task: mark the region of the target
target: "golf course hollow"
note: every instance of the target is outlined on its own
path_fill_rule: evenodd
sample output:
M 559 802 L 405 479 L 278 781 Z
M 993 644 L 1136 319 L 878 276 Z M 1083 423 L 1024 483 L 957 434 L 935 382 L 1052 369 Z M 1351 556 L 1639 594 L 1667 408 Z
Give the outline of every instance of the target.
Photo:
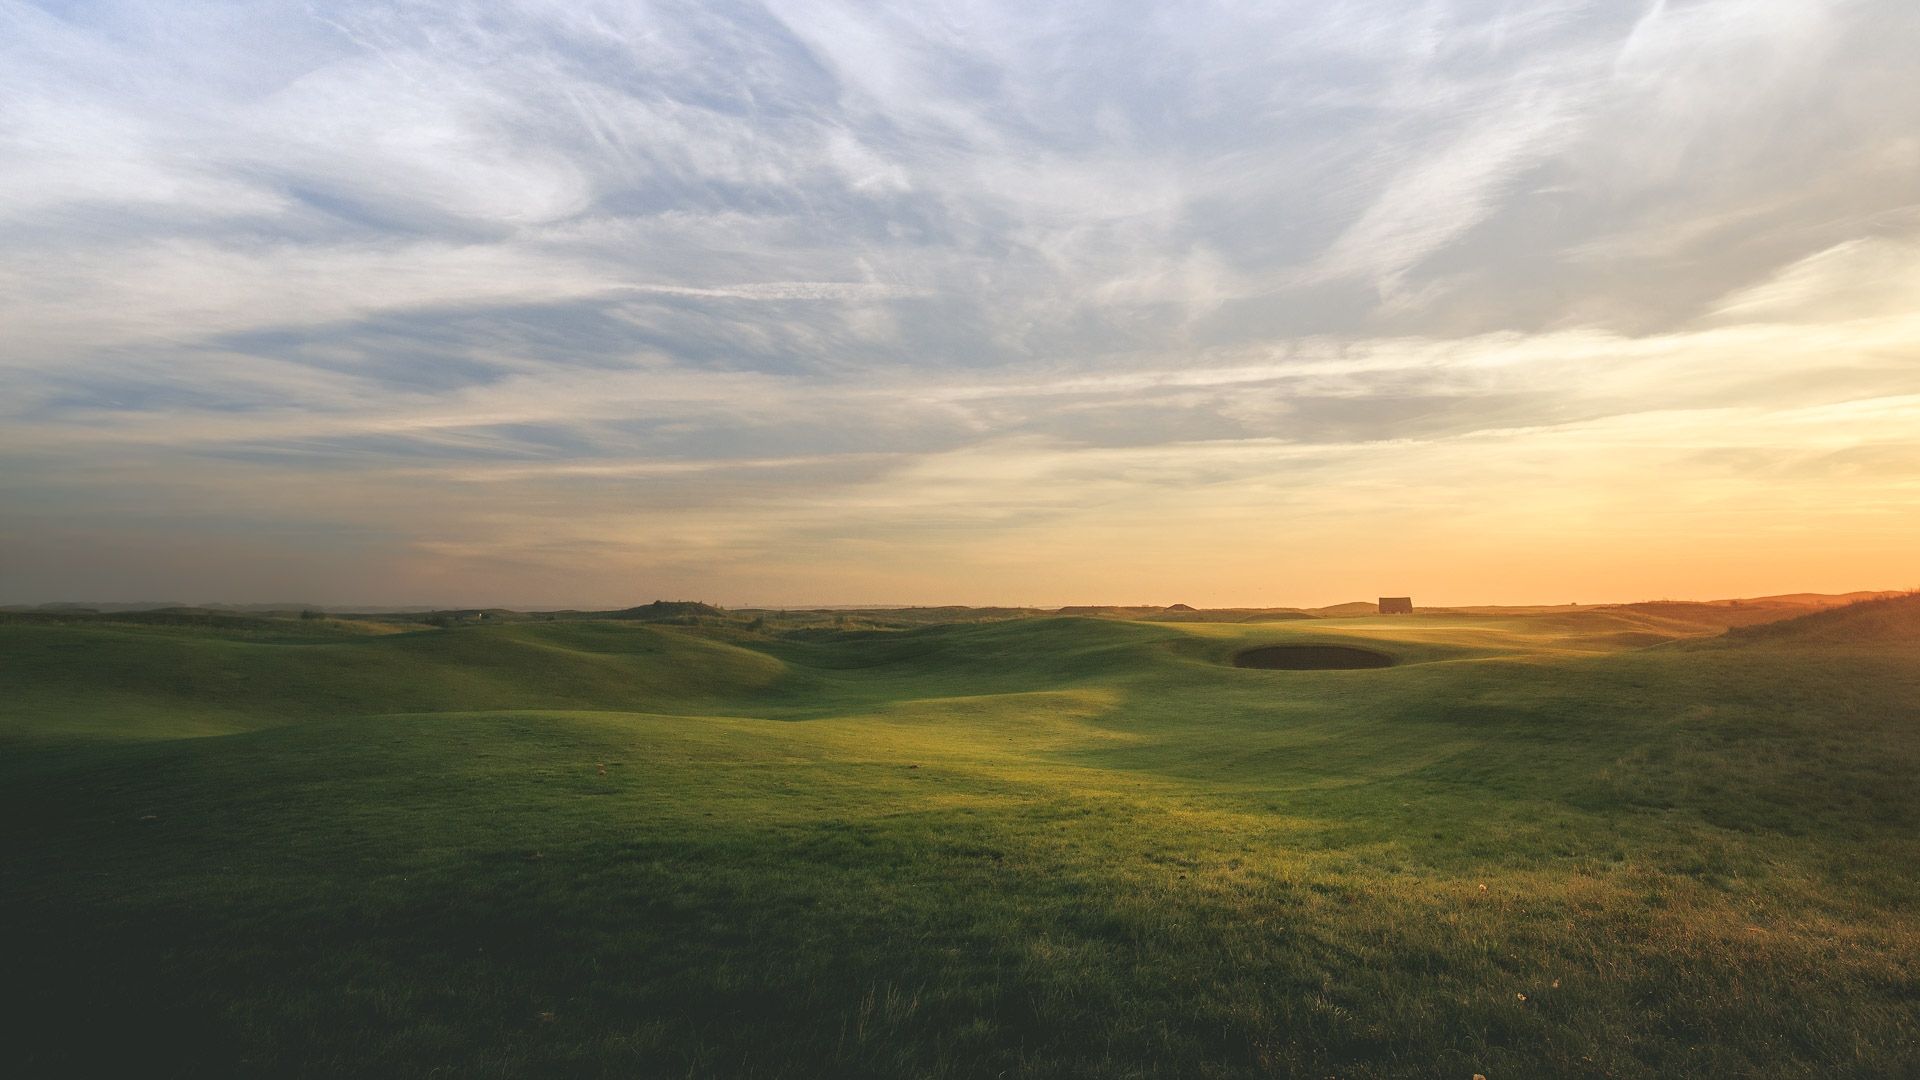
M 1325 644 L 1285 644 L 1262 646 L 1243 650 L 1233 657 L 1235 667 L 1274 670 L 1343 670 L 1381 668 L 1393 665 L 1394 659 L 1389 654 L 1353 646 Z

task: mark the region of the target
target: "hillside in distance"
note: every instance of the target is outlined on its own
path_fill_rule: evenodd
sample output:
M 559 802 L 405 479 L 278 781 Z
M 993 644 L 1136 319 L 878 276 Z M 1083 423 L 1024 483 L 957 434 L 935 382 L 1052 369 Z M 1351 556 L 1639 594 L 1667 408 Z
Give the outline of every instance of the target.
M 1256 622 L 1316 618 L 1353 618 L 1377 615 L 1377 602 L 1359 600 L 1315 608 L 1281 607 L 1194 608 L 1188 605 L 1076 605 L 1057 608 L 936 606 L 928 607 L 726 608 L 698 601 L 659 600 L 622 609 L 521 611 L 503 608 L 347 607 L 306 604 L 216 604 L 65 602 L 0 608 L 0 613 L 60 615 L 115 614 L 154 614 L 292 617 L 307 613 L 347 618 L 362 617 L 405 624 L 443 624 L 462 621 L 587 620 L 610 619 L 691 624 L 699 620 L 731 617 L 771 619 L 788 626 L 853 625 L 887 628 L 1053 615 L 1172 622 Z M 1419 608 L 1421 614 L 1519 615 L 1581 611 L 1653 613 L 1690 626 L 1723 627 L 1778 620 L 1809 612 L 1904 594 L 1886 591 L 1860 591 L 1842 594 L 1797 593 L 1754 598 L 1699 601 L 1664 600 L 1592 605 L 1453 606 Z
M 1788 619 L 1740 626 L 1727 633 L 1725 644 L 1770 643 L 1778 644 L 1875 646 L 1920 641 L 1920 594 L 1909 593 L 1873 598 Z

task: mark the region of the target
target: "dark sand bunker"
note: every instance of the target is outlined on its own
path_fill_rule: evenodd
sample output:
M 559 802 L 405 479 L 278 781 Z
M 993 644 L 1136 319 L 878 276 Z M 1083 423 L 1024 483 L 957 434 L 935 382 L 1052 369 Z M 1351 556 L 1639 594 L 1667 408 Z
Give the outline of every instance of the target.
M 1248 649 L 1237 654 L 1233 660 L 1235 667 L 1277 670 L 1335 670 L 1381 668 L 1390 666 L 1395 662 L 1390 655 L 1348 645 L 1273 645 Z

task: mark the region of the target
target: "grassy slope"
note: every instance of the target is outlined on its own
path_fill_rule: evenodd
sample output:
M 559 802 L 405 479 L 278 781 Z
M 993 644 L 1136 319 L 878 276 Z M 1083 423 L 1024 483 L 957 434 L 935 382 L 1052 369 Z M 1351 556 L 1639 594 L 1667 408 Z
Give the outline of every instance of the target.
M 285 622 L 260 630 L 103 624 L 0 624 L 0 743 L 120 735 L 163 737 L 243 731 L 301 720 L 380 713 L 531 708 L 683 708 L 750 693 L 780 681 L 788 670 L 776 660 L 683 633 L 614 623 L 538 623 L 403 634 L 362 634 Z
M 988 1075 L 1693 1076 L 1904 1075 L 1920 1063 L 1915 1002 L 1920 649 L 1898 636 L 1617 650 L 1623 635 L 1673 633 L 1640 613 L 1491 618 L 1421 616 L 1258 626 L 1039 619 L 783 642 L 598 623 L 516 624 L 375 637 L 288 624 L 271 633 L 209 627 L 0 624 L 0 890 L 11 965 L 8 1044 L 49 1075 L 129 1056 L 147 1073 L 371 1075 Z M 1249 643 L 1362 640 L 1408 661 L 1382 671 L 1264 672 L 1222 666 Z

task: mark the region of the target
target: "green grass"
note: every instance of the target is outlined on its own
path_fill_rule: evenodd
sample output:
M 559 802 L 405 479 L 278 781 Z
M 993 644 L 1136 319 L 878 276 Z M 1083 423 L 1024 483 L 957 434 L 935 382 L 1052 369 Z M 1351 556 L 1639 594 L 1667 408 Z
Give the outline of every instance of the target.
M 1910 1076 L 1920 1067 L 1920 772 L 1920 646 L 1877 613 L 1869 641 L 1832 627 L 1628 649 L 1674 631 L 1621 612 L 1521 617 L 1427 616 L 1242 624 L 1032 618 L 800 636 L 592 621 L 515 622 L 396 634 L 374 625 L 251 619 L 228 625 L 18 618 L 0 625 L 0 917 L 6 937 L 5 1052 L 16 1075 L 975 1077 Z M 1238 648 L 1285 641 L 1361 643 L 1401 659 L 1388 669 L 1292 673 L 1231 668 Z

